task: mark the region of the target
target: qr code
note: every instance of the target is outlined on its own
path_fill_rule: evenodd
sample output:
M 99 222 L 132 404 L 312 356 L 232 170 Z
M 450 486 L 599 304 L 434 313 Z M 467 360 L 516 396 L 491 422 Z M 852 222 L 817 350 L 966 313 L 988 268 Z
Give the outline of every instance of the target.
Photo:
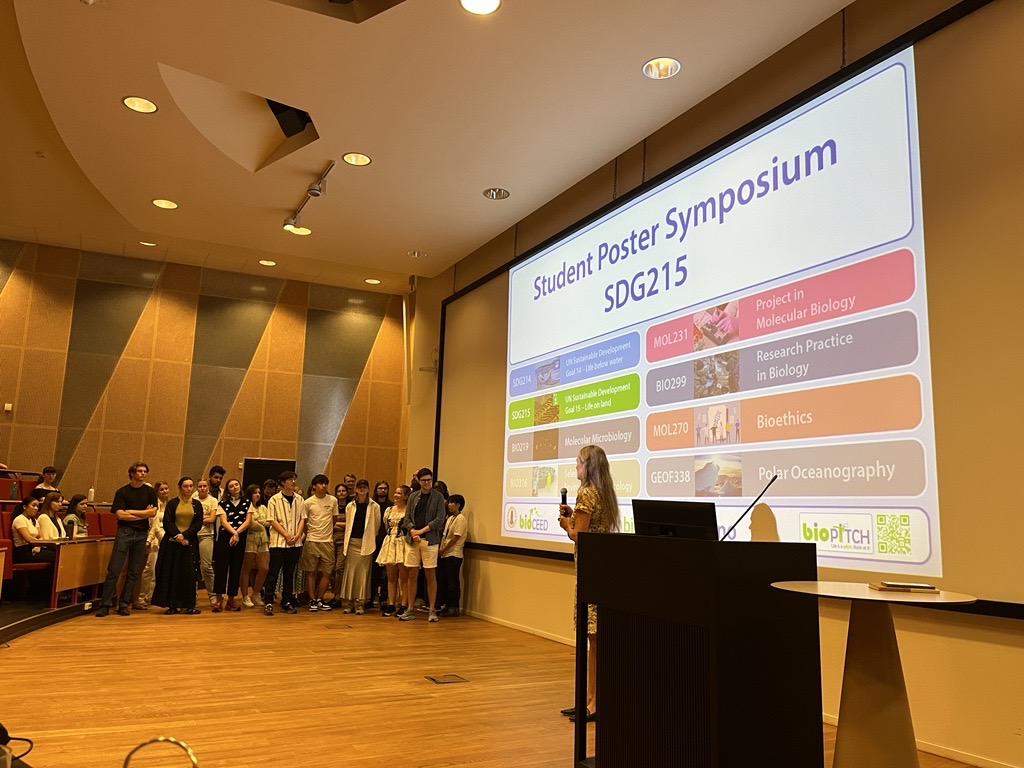
M 876 514 L 876 521 L 878 548 L 878 552 L 882 554 L 897 555 L 907 555 L 911 553 L 911 539 L 910 516 L 906 514 Z

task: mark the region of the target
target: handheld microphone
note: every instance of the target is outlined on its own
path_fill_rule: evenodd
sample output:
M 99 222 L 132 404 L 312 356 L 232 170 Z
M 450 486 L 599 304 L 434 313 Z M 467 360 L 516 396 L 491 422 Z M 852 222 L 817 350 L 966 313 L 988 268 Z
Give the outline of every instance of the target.
M 567 488 L 563 487 L 560 491 L 561 497 L 561 505 L 567 505 Z
M 728 536 L 746 516 L 767 491 L 770 486 L 778 479 L 778 475 L 774 474 L 767 484 L 758 495 L 750 504 L 743 513 L 725 533 L 720 539 L 720 541 L 724 541 Z

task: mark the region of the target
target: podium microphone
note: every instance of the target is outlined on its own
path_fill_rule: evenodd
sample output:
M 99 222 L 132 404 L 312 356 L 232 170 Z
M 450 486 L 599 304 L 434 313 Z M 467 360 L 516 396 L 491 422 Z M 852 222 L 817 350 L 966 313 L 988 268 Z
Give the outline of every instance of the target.
M 720 541 L 724 541 L 727 537 L 747 515 L 767 491 L 770 486 L 778 479 L 778 475 L 774 474 L 760 493 L 750 504 L 742 514 L 720 539 Z

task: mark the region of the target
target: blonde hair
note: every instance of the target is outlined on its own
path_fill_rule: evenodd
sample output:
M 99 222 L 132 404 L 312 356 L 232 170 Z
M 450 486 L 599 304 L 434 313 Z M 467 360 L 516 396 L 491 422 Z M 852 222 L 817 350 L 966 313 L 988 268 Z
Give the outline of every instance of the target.
M 587 445 L 580 450 L 579 456 L 584 468 L 584 476 L 581 482 L 581 487 L 591 486 L 597 492 L 601 507 L 610 520 L 610 530 L 615 531 L 619 530 L 620 524 L 620 515 L 618 503 L 607 457 L 603 449 L 595 445 Z

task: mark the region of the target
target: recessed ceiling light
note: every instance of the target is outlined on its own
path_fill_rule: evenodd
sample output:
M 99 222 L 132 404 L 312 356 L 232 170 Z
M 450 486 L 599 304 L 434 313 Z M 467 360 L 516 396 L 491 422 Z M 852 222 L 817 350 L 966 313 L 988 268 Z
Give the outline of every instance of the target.
M 645 77 L 656 80 L 666 79 L 678 74 L 681 68 L 680 62 L 674 58 L 668 57 L 658 57 L 650 60 L 643 65 L 642 72 Z
M 276 261 L 265 259 L 258 260 L 258 264 L 267 267 L 273 267 L 277 265 Z
M 156 104 L 144 98 L 135 96 L 128 96 L 123 99 L 124 105 L 130 109 L 137 112 L 146 114 L 155 113 L 158 109 Z
M 364 283 L 371 285 L 380 285 L 382 281 L 378 279 L 374 278 L 364 278 Z
M 462 7 L 467 11 L 476 15 L 487 15 L 492 13 L 497 10 L 502 0 L 460 0 Z
M 489 188 L 483 191 L 483 195 L 488 199 L 493 200 L 502 200 L 508 198 L 510 194 L 509 191 L 502 188 L 492 187 L 494 188 Z
M 155 247 L 157 243 L 142 241 L 138 241 L 140 245 L 142 245 L 148 247 Z
M 419 250 L 410 250 L 406 252 L 409 257 L 416 259 L 426 258 L 429 254 L 427 252 Z
M 345 153 L 343 157 L 344 162 L 354 166 L 364 166 L 369 164 L 372 162 L 370 157 L 364 154 L 356 152 Z
M 172 201 L 165 199 L 153 199 L 152 204 L 160 208 L 167 209 L 169 210 L 178 208 L 178 204 Z

